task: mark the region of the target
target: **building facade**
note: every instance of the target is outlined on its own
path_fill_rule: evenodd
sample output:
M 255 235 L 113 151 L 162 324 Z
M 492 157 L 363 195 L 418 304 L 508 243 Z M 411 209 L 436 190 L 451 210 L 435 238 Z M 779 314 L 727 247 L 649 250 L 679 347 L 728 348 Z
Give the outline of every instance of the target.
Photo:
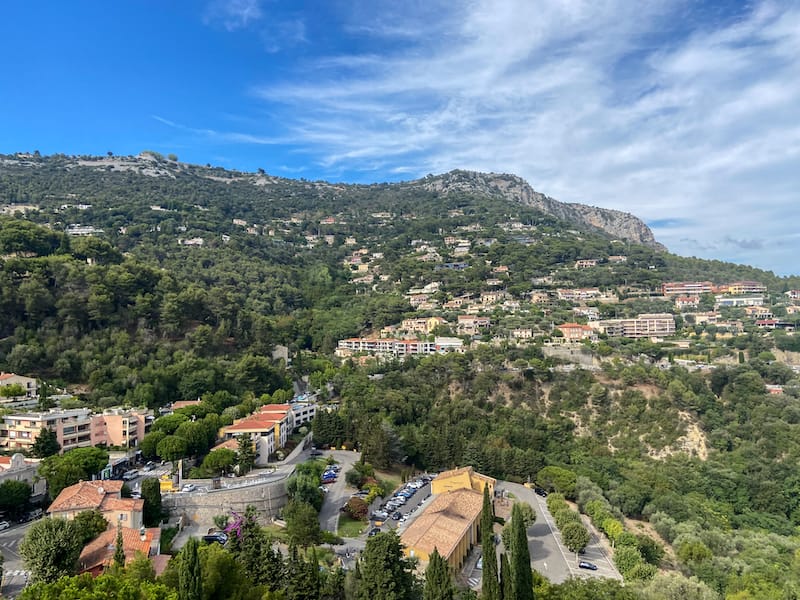
M 593 325 L 601 330 L 610 337 L 645 338 L 658 338 L 667 337 L 675 333 L 675 321 L 674 316 L 668 313 L 659 313 L 657 314 L 643 314 L 636 317 L 628 318 L 596 321 Z

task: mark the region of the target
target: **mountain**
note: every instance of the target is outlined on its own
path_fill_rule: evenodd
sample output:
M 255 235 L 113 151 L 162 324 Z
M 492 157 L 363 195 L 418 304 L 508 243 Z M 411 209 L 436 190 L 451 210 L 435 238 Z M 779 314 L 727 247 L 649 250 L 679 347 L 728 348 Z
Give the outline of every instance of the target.
M 236 184 L 242 194 L 253 196 L 268 195 L 277 190 L 284 196 L 286 190 L 291 190 L 290 195 L 296 195 L 299 187 L 319 200 L 341 197 L 343 192 L 367 200 L 379 189 L 384 199 L 395 191 L 410 192 L 421 191 L 434 197 L 464 194 L 501 199 L 511 203 L 531 207 L 581 230 L 600 231 L 613 238 L 665 251 L 665 247 L 656 241 L 652 232 L 644 222 L 629 213 L 574 203 L 564 203 L 536 191 L 523 179 L 515 175 L 475 172 L 460 170 L 407 182 L 373 185 L 352 185 L 289 179 L 262 173 L 255 174 L 183 163 L 165 158 L 157 153 L 146 151 L 137 156 L 78 157 L 59 155 L 48 157 L 20 154 L 0 157 L 0 174 L 13 175 L 42 180 L 49 179 L 55 166 L 58 179 L 51 184 L 57 186 L 80 179 L 100 180 L 105 183 L 113 183 L 113 176 L 126 175 L 125 182 L 130 181 L 129 177 L 137 175 L 150 179 L 162 179 L 185 185 L 193 179 L 196 186 L 199 181 L 214 182 L 227 185 Z M 317 209 L 328 203 L 315 202 Z
M 455 191 L 501 197 L 510 201 L 533 207 L 547 214 L 582 228 L 598 229 L 616 238 L 665 251 L 666 247 L 656 241 L 652 232 L 642 220 L 629 213 L 575 203 L 564 203 L 536 191 L 523 179 L 514 175 L 455 170 L 442 175 L 428 177 L 411 183 L 427 190 L 447 194 Z

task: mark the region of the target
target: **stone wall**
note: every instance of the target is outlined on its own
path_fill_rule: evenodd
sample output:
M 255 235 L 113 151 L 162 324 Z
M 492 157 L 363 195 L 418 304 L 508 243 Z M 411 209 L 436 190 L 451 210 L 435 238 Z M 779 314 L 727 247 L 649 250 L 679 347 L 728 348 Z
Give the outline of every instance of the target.
M 213 517 L 221 514 L 230 515 L 232 511 L 243 514 L 248 505 L 253 505 L 265 521 L 279 513 L 288 501 L 286 483 L 289 475 L 278 475 L 271 479 L 267 479 L 259 483 L 202 492 L 184 493 L 170 493 L 162 495 L 162 506 L 169 511 L 171 517 L 183 517 L 184 524 L 213 528 Z

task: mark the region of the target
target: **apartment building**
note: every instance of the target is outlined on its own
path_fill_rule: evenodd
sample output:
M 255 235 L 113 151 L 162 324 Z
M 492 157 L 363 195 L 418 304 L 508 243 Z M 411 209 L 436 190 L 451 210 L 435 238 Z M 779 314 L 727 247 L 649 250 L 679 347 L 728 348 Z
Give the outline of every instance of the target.
M 764 294 L 768 291 L 765 285 L 756 281 L 738 281 L 720 286 L 717 291 L 733 295 Z
M 695 296 L 707 293 L 712 293 L 714 288 L 712 282 L 708 281 L 696 281 L 694 282 L 666 282 L 662 284 L 662 294 L 665 296 Z
M 655 314 L 642 314 L 637 317 L 618 319 L 595 321 L 592 326 L 600 329 L 610 337 L 645 338 L 660 338 L 675 334 L 675 323 L 674 316 L 668 313 L 659 313 Z
M 53 409 L 47 412 L 32 412 L 7 415 L 3 417 L 3 422 L 0 426 L 0 449 L 29 451 L 42 428 L 55 432 L 62 451 L 80 447 L 92 446 L 92 414 L 88 408 L 67 410 Z
M 763 306 L 765 303 L 764 297 L 759 295 L 735 296 L 717 295 L 715 298 L 715 308 L 726 307 L 731 308 L 753 306 Z
M 92 416 L 92 445 L 105 444 L 109 446 L 136 447 L 150 430 L 154 417 L 152 410 L 140 409 L 111 408 Z
M 285 404 L 270 404 L 262 406 L 259 410 L 245 418 L 236 421 L 231 425 L 223 429 L 224 438 L 231 440 L 242 435 L 248 435 L 253 443 L 256 454 L 256 465 L 266 465 L 269 458 L 276 450 L 285 446 L 289 435 L 295 427 L 295 414 L 291 405 Z
M 459 350 L 461 346 L 451 342 L 452 338 L 437 337 L 434 341 L 386 338 L 350 338 L 339 341 L 335 353 L 338 357 L 348 357 L 358 353 L 395 357 L 401 357 L 420 354 L 424 355 Z

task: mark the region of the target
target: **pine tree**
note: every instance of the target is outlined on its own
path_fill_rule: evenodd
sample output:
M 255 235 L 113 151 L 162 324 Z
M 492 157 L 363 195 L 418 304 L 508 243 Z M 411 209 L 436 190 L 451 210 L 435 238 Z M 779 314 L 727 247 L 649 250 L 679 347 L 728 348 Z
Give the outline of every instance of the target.
M 514 600 L 513 580 L 507 555 L 506 553 L 502 553 L 500 557 L 500 571 L 501 591 L 503 600 Z
M 195 538 L 190 538 L 184 547 L 181 552 L 181 559 L 179 571 L 178 600 L 202 600 L 202 581 L 200 561 L 198 551 L 199 541 Z
M 500 590 L 497 569 L 497 562 L 493 528 L 494 518 L 492 502 L 487 484 L 484 488 L 483 501 L 483 505 L 480 524 L 481 530 L 481 542 L 483 558 L 483 579 L 481 596 L 486 600 L 499 600 L 500 596 Z
M 425 583 L 423 600 L 453 600 L 454 592 L 449 567 L 447 563 L 439 553 L 435 547 L 433 551 L 430 555 L 428 567 L 425 572 Z
M 414 579 L 410 562 L 403 557 L 401 543 L 396 533 L 392 532 L 378 534 L 368 539 L 365 549 L 361 555 L 357 596 L 358 600 L 412 600 L 414 592 Z
M 515 504 L 512 510 L 511 537 L 511 559 L 510 563 L 513 582 L 513 591 L 515 600 L 534 600 L 530 553 L 529 551 L 526 527 L 519 504 Z

